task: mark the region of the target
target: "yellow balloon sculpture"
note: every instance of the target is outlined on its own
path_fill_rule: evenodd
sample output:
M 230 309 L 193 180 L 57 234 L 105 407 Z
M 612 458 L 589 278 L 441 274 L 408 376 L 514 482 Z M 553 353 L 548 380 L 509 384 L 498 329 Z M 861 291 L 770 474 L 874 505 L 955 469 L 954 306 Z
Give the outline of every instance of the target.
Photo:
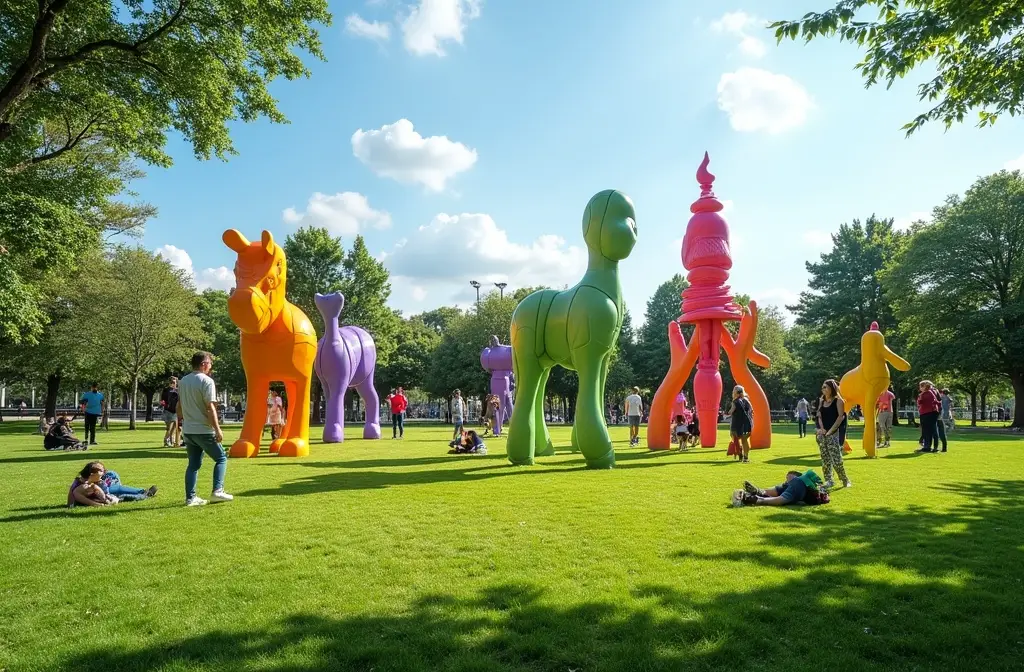
M 258 454 L 263 428 L 266 421 L 266 409 L 263 403 L 272 381 L 284 381 L 290 407 L 282 435 L 271 444 L 269 451 L 287 457 L 306 456 L 309 452 L 310 394 L 313 367 L 317 346 L 317 337 L 311 322 L 300 309 L 286 300 L 286 261 L 283 249 L 276 244 L 268 231 L 263 231 L 261 240 L 250 243 L 239 231 L 231 229 L 223 233 L 223 242 L 238 255 L 235 269 L 236 287 L 228 301 L 228 313 L 241 332 L 241 358 L 246 378 L 248 403 L 240 438 L 232 445 L 229 453 L 230 457 L 252 457 Z
M 889 387 L 890 375 L 887 363 L 891 363 L 899 371 L 908 371 L 912 365 L 886 346 L 883 334 L 879 331 L 877 322 L 873 322 L 869 330 L 861 337 L 861 364 L 844 375 L 840 382 L 840 393 L 849 408 L 855 405 L 860 405 L 864 415 L 863 449 L 869 457 L 876 457 L 875 415 L 877 398 Z

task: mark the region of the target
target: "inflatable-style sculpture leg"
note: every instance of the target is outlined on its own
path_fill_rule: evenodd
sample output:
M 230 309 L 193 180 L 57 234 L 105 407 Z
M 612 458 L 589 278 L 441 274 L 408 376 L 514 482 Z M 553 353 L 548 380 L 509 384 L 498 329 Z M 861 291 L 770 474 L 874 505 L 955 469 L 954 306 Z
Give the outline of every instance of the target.
M 545 419 L 544 410 L 545 391 L 550 374 L 550 369 L 545 369 L 540 375 L 534 403 L 534 413 L 537 430 L 534 439 L 534 457 L 540 457 L 552 456 L 556 454 Z
M 735 341 L 727 330 L 723 329 L 721 335 L 721 344 L 726 353 L 732 375 L 736 383 L 743 386 L 750 401 L 753 413 L 753 427 L 749 442 L 751 449 L 760 449 L 769 448 L 771 444 L 771 412 L 767 396 L 747 365 L 748 361 L 766 369 L 770 367 L 770 359 L 754 347 L 758 323 L 758 310 L 756 301 L 751 300 L 748 307 L 744 309 L 740 324 L 738 337 Z
M 325 401 L 325 422 L 322 437 L 324 443 L 335 443 L 344 441 L 344 397 L 351 381 L 345 378 L 335 378 Z M 328 386 L 324 384 L 325 392 Z
M 380 403 L 378 394 L 374 386 L 373 374 L 371 370 L 370 375 L 365 378 L 355 388 L 363 401 L 366 411 L 366 415 L 363 434 L 364 439 L 381 439 L 380 414 Z
M 722 396 L 723 383 L 719 371 L 719 344 L 722 322 L 706 320 L 699 323 L 699 344 L 700 352 L 694 384 L 694 394 L 697 413 L 701 428 L 701 446 L 707 448 L 715 447 L 717 440 L 717 428 L 719 416 L 719 407 Z
M 299 380 L 286 381 L 286 388 L 290 400 L 294 400 L 291 404 L 284 431 L 284 440 L 279 443 L 278 454 L 282 457 L 303 457 L 309 454 L 308 436 L 309 424 L 311 379 L 307 377 Z
M 516 332 L 521 336 L 523 344 L 521 347 L 517 338 L 513 337 L 514 369 L 518 387 L 519 400 L 514 409 L 509 429 L 506 447 L 508 459 L 515 465 L 533 465 L 538 441 L 538 433 L 543 432 L 543 399 L 545 374 L 531 349 L 535 332 L 531 329 L 520 329 Z
M 651 403 L 647 433 L 648 448 L 652 450 L 667 450 L 671 448 L 671 410 L 674 400 L 685 384 L 697 360 L 699 337 L 696 325 L 688 348 L 679 322 L 673 321 L 668 326 L 671 361 L 669 371 L 659 387 Z
M 232 445 L 229 450 L 229 457 L 239 457 L 244 458 L 255 457 L 259 453 L 262 434 L 266 421 L 266 411 L 263 403 L 250 403 L 247 407 L 240 436 Z M 265 400 L 270 384 L 269 379 L 256 378 L 247 374 L 247 400 Z
M 592 348 L 585 346 L 573 351 L 573 360 L 576 364 L 579 381 L 579 385 L 574 422 L 573 447 L 583 453 L 588 467 L 594 469 L 606 469 L 613 468 L 615 464 L 615 452 L 604 420 L 603 403 L 604 380 L 600 377 L 605 368 L 604 358 L 595 361 L 595 353 Z

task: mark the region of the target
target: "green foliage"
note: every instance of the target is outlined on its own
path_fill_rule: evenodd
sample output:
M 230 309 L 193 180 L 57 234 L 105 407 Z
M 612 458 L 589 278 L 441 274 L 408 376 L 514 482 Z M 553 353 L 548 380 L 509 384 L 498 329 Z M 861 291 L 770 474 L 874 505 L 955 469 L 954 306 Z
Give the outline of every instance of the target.
M 164 150 L 166 134 L 174 129 L 190 142 L 198 158 L 225 157 L 234 153 L 228 130 L 229 121 L 251 121 L 264 117 L 276 122 L 285 122 L 267 85 L 279 77 L 293 79 L 310 74 L 296 49 L 323 59 L 318 33 L 311 24 L 331 24 L 325 0 L 251 2 L 244 0 L 180 0 L 71 2 L 67 0 L 15 0 L 4 5 L 4 28 L 0 36 L 0 140 L 28 148 L 28 160 L 56 157 L 101 136 L 118 149 L 154 164 L 168 166 L 171 160 Z M 45 126 L 63 128 L 63 137 L 50 148 L 41 138 Z M 0 167 L 12 168 L 24 159 Z
M 139 378 L 150 373 L 157 373 L 189 356 L 194 349 L 206 339 L 201 321 L 196 317 L 197 300 L 190 282 L 181 271 L 173 268 L 165 261 L 142 249 L 118 247 L 109 259 L 99 264 L 83 277 L 79 293 L 72 300 L 75 309 L 61 325 L 62 338 L 67 342 L 76 342 L 94 370 L 112 372 L 129 383 L 133 400 Z M 136 426 L 133 412 L 130 426 Z
M 772 408 L 779 409 L 792 404 L 792 397 L 795 391 L 791 379 L 797 368 L 797 362 L 787 346 L 786 339 L 788 330 L 781 310 L 774 305 L 758 306 L 759 312 L 758 330 L 755 339 L 755 347 L 771 359 L 771 367 L 764 370 L 750 364 L 756 378 L 764 390 Z
M 941 121 L 947 128 L 963 121 L 969 112 L 977 110 L 980 126 L 992 125 L 1000 114 L 1016 115 L 1024 111 L 1024 61 L 1020 57 L 1024 36 L 1024 6 L 1017 0 L 903 0 L 841 0 L 829 11 L 808 13 L 800 20 L 771 23 L 778 40 L 839 36 L 840 40 L 854 43 L 867 51 L 857 66 L 869 88 L 884 79 L 887 87 L 926 64 L 935 69 L 935 76 L 918 86 L 919 99 L 933 106 L 903 127 L 909 135 L 929 121 Z M 859 11 L 877 7 L 877 20 L 861 21 Z
M 395 340 L 395 348 L 386 367 L 378 367 L 375 379 L 379 391 L 389 390 L 401 386 L 407 389 L 425 388 L 433 356 L 442 339 L 437 330 L 426 323 L 421 314 L 399 322 Z
M 396 346 L 395 336 L 402 318 L 386 305 L 391 289 L 389 273 L 383 264 L 371 255 L 362 236 L 356 236 L 351 249 L 346 253 L 342 265 L 342 279 L 341 290 L 345 297 L 345 305 L 341 318 L 343 324 L 360 326 L 372 335 L 376 345 L 378 366 L 386 366 Z
M 635 359 L 632 363 L 638 386 L 652 392 L 658 388 L 669 368 L 670 354 L 667 333 L 668 324 L 680 316 L 681 293 L 689 285 L 682 275 L 676 274 L 669 280 L 661 284 L 647 303 L 644 322 L 639 332 Z M 688 340 L 692 332 L 692 326 L 684 325 L 684 334 Z
M 964 376 L 975 373 L 1000 374 L 1010 379 L 1018 402 L 1014 424 L 1024 427 L 1024 324 L 1024 179 L 1019 172 L 1004 171 L 979 179 L 963 196 L 949 196 L 945 205 L 935 209 L 933 224 L 919 226 L 889 269 L 885 278 L 915 357 L 924 357 L 934 369 Z
M 326 294 L 342 290 L 345 273 L 343 266 L 344 254 L 341 238 L 332 236 L 325 227 L 301 227 L 294 233 L 287 236 L 283 247 L 287 262 L 287 299 L 302 310 L 316 327 L 318 333 L 323 335 L 324 327 L 314 301 L 315 293 Z M 343 322 L 349 317 L 343 313 Z
M 807 262 L 806 267 L 810 276 L 809 289 L 801 293 L 797 304 L 788 308 L 797 315 L 796 324 L 809 328 L 803 336 L 800 361 L 809 363 L 826 377 L 837 378 L 860 363 L 859 345 L 861 337 L 874 320 L 878 322 L 891 347 L 899 353 L 900 343 L 894 328 L 896 324 L 889 299 L 884 293 L 881 278 L 883 269 L 894 257 L 905 235 L 893 229 L 892 219 L 878 219 L 872 216 L 863 224 L 857 219 L 851 224 L 842 224 L 833 238 L 833 247 L 816 262 Z M 819 389 L 821 379 L 812 388 L 799 390 L 802 394 Z
M 197 316 L 202 325 L 205 338 L 204 345 L 215 357 L 213 375 L 220 389 L 225 389 L 241 392 L 246 389 L 246 381 L 240 354 L 240 335 L 238 329 L 229 316 L 227 307 L 228 295 L 225 291 L 209 289 L 198 296 L 197 305 Z M 178 368 L 171 368 L 180 375 L 188 372 L 189 364 L 186 358 Z

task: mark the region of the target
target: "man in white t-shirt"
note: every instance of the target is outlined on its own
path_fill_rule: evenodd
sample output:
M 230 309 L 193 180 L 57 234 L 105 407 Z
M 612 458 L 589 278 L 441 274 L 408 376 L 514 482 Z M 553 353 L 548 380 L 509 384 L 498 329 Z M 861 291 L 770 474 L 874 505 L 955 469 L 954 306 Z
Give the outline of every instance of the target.
M 209 375 L 212 368 L 213 356 L 207 352 L 197 352 L 191 357 L 192 372 L 181 379 L 178 385 L 179 398 L 177 408 L 177 414 L 188 458 L 185 476 L 186 506 L 200 506 L 209 503 L 196 495 L 197 480 L 204 453 L 208 454 L 214 461 L 212 502 L 232 501 L 233 496 L 225 492 L 223 488 L 227 457 L 222 445 L 223 437 L 219 422 L 215 383 Z
M 642 417 L 643 409 L 643 403 L 639 393 L 639 387 L 633 387 L 633 393 L 626 397 L 624 404 L 625 413 L 628 419 L 630 431 L 630 445 L 634 446 L 639 444 L 639 428 Z

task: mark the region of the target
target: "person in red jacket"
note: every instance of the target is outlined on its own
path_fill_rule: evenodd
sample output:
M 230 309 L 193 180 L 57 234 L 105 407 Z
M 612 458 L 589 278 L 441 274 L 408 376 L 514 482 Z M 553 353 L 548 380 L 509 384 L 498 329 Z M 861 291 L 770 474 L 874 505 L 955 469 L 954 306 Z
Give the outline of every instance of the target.
M 402 387 L 398 387 L 396 393 L 394 390 L 386 399 L 390 404 L 393 429 L 393 439 L 404 437 L 404 414 L 408 404 L 408 400 L 405 395 Z
M 938 432 L 938 423 L 941 406 L 941 402 L 932 382 L 925 380 L 919 383 L 919 395 L 917 403 L 922 429 L 922 446 L 917 452 L 925 453 L 930 452 L 938 452 L 938 444 L 940 436 Z M 943 451 L 946 451 L 945 437 L 943 432 Z

